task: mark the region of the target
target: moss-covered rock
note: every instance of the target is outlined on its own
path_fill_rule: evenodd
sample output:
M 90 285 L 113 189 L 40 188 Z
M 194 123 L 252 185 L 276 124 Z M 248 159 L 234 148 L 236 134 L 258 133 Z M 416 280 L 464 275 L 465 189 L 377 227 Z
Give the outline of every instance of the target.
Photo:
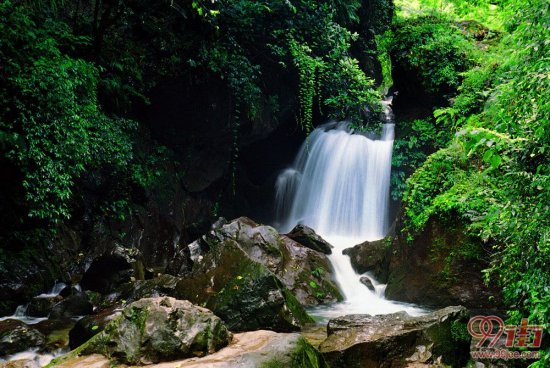
M 276 275 L 295 296 L 302 305 L 312 305 L 343 300 L 342 295 L 333 278 L 332 266 L 325 254 L 309 248 L 293 240 L 289 237 L 278 233 L 273 227 L 258 224 L 249 218 L 241 217 L 230 222 L 220 221 L 206 234 L 193 244 L 193 248 L 198 248 L 202 255 L 194 257 L 200 264 L 200 258 L 209 252 L 214 250 L 226 240 L 230 239 L 236 242 L 241 250 L 245 252 L 250 259 L 263 265 Z
M 15 320 L 7 319 L 9 320 L 0 321 L 0 357 L 12 354 L 33 348 L 45 346 L 46 341 L 45 336 L 32 326 L 29 326 L 19 320 Z
M 120 314 L 120 309 L 114 307 L 110 307 L 100 311 L 99 313 L 83 317 L 76 323 L 69 333 L 69 345 L 71 349 L 75 349 L 99 333 L 103 331 L 109 322 Z
M 110 322 L 103 331 L 92 338 L 79 350 L 82 355 L 98 353 L 125 364 L 145 364 L 178 359 L 212 353 L 227 345 L 231 340 L 231 334 L 222 321 L 209 310 L 196 306 L 189 302 L 167 297 L 141 299 L 131 304 L 122 311 L 121 315 Z
M 215 244 L 200 263 L 196 264 L 191 277 L 184 279 L 178 283 L 176 294 L 180 299 L 187 299 L 210 309 L 225 321 L 231 330 L 239 331 L 263 329 L 286 332 L 296 330 L 305 323 L 312 321 L 305 311 L 302 306 L 285 286 L 267 267 L 248 256 L 238 243 L 230 238 L 220 243 Z

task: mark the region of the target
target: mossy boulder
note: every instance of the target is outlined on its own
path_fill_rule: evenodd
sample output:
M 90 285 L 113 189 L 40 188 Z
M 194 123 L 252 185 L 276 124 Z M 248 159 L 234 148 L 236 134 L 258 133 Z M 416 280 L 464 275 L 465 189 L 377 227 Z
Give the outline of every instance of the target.
M 245 331 L 261 329 L 266 329 L 284 332 L 297 330 L 305 323 L 312 321 L 302 306 L 280 280 L 265 265 L 252 259 L 241 247 L 237 242 L 231 239 L 213 245 L 200 263 L 196 263 L 191 276 L 179 282 L 177 287 L 176 294 L 180 299 L 186 299 L 210 309 L 225 321 L 230 329 L 236 331 Z
M 103 331 L 95 336 L 83 345 L 78 353 L 86 355 L 98 353 L 124 364 L 148 364 L 210 354 L 227 345 L 231 340 L 232 336 L 222 321 L 209 310 L 192 304 L 188 301 L 178 300 L 168 297 L 142 299 L 129 305 L 122 311 L 121 315 L 112 320 Z
M 9 320 L 0 321 L 0 357 L 13 354 L 33 348 L 42 347 L 46 344 L 46 339 L 44 335 L 35 328 L 17 320 L 7 319 Z
M 330 321 L 327 328 L 328 337 L 320 346 L 320 351 L 329 364 L 334 367 L 360 368 L 399 367 L 436 364 L 444 366 L 464 366 L 469 356 L 469 341 L 456 338 L 456 329 L 457 323 L 465 326 L 468 320 L 468 311 L 462 307 L 448 307 L 423 316 L 413 317 L 404 312 L 378 316 L 360 315 L 351 315 L 339 317 Z
M 197 263 L 209 252 L 228 239 L 232 240 L 237 243 L 239 248 L 252 260 L 265 266 L 282 281 L 285 286 L 291 291 L 302 305 L 315 305 L 323 303 L 339 301 L 343 299 L 339 289 L 334 281 L 332 265 L 325 254 L 307 247 L 284 235 L 279 234 L 274 228 L 259 224 L 246 217 L 240 217 L 230 222 L 224 221 L 219 221 L 213 226 L 211 231 L 192 244 L 193 248 L 198 249 L 199 255 L 193 256 Z M 196 266 L 201 269 L 200 265 Z

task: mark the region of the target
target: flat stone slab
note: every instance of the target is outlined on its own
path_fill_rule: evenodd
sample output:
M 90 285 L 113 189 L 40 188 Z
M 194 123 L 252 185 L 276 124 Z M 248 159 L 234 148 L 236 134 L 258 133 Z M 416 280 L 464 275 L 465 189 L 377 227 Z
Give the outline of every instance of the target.
M 203 357 L 192 358 L 143 366 L 153 368 L 172 368 L 176 367 L 185 368 L 191 367 L 212 368 L 256 368 L 269 361 L 275 358 L 283 362 L 290 359 L 292 351 L 301 335 L 298 333 L 278 333 L 271 331 L 264 330 L 254 331 L 234 334 L 233 341 L 226 347 L 212 354 Z M 98 354 L 90 355 L 73 358 L 55 366 L 61 368 L 109 368 L 110 364 L 107 358 Z

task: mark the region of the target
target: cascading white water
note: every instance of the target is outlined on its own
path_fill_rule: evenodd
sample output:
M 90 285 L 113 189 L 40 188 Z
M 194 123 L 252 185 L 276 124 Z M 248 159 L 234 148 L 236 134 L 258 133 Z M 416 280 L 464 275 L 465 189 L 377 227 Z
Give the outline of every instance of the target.
M 343 236 L 364 240 L 376 240 L 385 236 L 388 226 L 387 215 L 393 139 L 393 124 L 385 124 L 381 140 L 373 140 L 359 134 L 353 134 L 349 131 L 347 122 L 327 125 L 317 129 L 312 133 L 298 154 L 294 168 L 285 170 L 277 179 L 276 190 L 278 216 L 283 217 L 282 228 L 288 230 L 297 223 L 306 224 L 325 236 Z
M 371 291 L 359 281 L 360 276 L 356 274 L 352 267 L 348 256 L 341 254 L 344 249 L 363 242 L 381 239 L 387 234 L 391 164 L 394 135 L 394 124 L 390 122 L 385 124 L 378 140 L 353 132 L 347 122 L 325 124 L 313 131 L 302 147 L 292 167 L 281 173 L 276 182 L 276 196 L 277 226 L 281 232 L 288 232 L 298 223 L 308 225 L 335 247 L 333 254 L 329 256 L 335 271 L 335 275 L 345 297 L 345 302 L 329 308 L 323 307 L 317 310 L 318 314 L 327 317 L 353 313 L 384 314 L 405 310 L 412 314 L 422 313 L 420 309 L 405 304 L 388 301 L 380 294 Z M 386 114 L 387 121 L 391 121 L 391 111 L 387 105 Z M 375 282 L 380 291 L 384 287 Z

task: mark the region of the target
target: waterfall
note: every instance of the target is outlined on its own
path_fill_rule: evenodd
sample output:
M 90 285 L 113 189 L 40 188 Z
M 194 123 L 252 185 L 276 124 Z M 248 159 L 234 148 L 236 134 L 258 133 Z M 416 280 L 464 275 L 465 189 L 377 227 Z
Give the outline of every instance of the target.
M 371 291 L 359 281 L 360 277 L 353 269 L 348 256 L 341 254 L 344 249 L 366 241 L 378 240 L 386 236 L 389 226 L 389 196 L 394 127 L 388 101 L 385 105 L 385 123 L 379 136 L 363 134 L 354 131 L 347 122 L 331 123 L 321 126 L 313 131 L 301 148 L 292 167 L 282 172 L 277 180 L 275 189 L 277 226 L 281 232 L 288 232 L 298 223 L 304 224 L 312 228 L 334 246 L 333 254 L 329 256 L 335 272 L 335 276 L 345 297 L 345 302 L 336 306 L 318 308 L 318 314 L 328 317 L 352 313 L 384 314 L 404 310 L 414 314 L 420 313 L 419 309 L 409 305 L 388 301 L 379 293 Z M 383 291 L 385 286 L 373 281 L 377 290 Z
M 374 140 L 360 134 L 353 134 L 347 122 L 329 124 L 316 129 L 301 148 L 293 168 L 285 170 L 276 181 L 276 201 L 280 227 L 284 230 L 289 230 L 297 223 L 306 224 L 325 236 L 342 236 L 365 240 L 376 240 L 385 236 L 388 226 L 388 218 L 389 188 L 393 139 L 393 124 L 384 124 L 381 139 Z

